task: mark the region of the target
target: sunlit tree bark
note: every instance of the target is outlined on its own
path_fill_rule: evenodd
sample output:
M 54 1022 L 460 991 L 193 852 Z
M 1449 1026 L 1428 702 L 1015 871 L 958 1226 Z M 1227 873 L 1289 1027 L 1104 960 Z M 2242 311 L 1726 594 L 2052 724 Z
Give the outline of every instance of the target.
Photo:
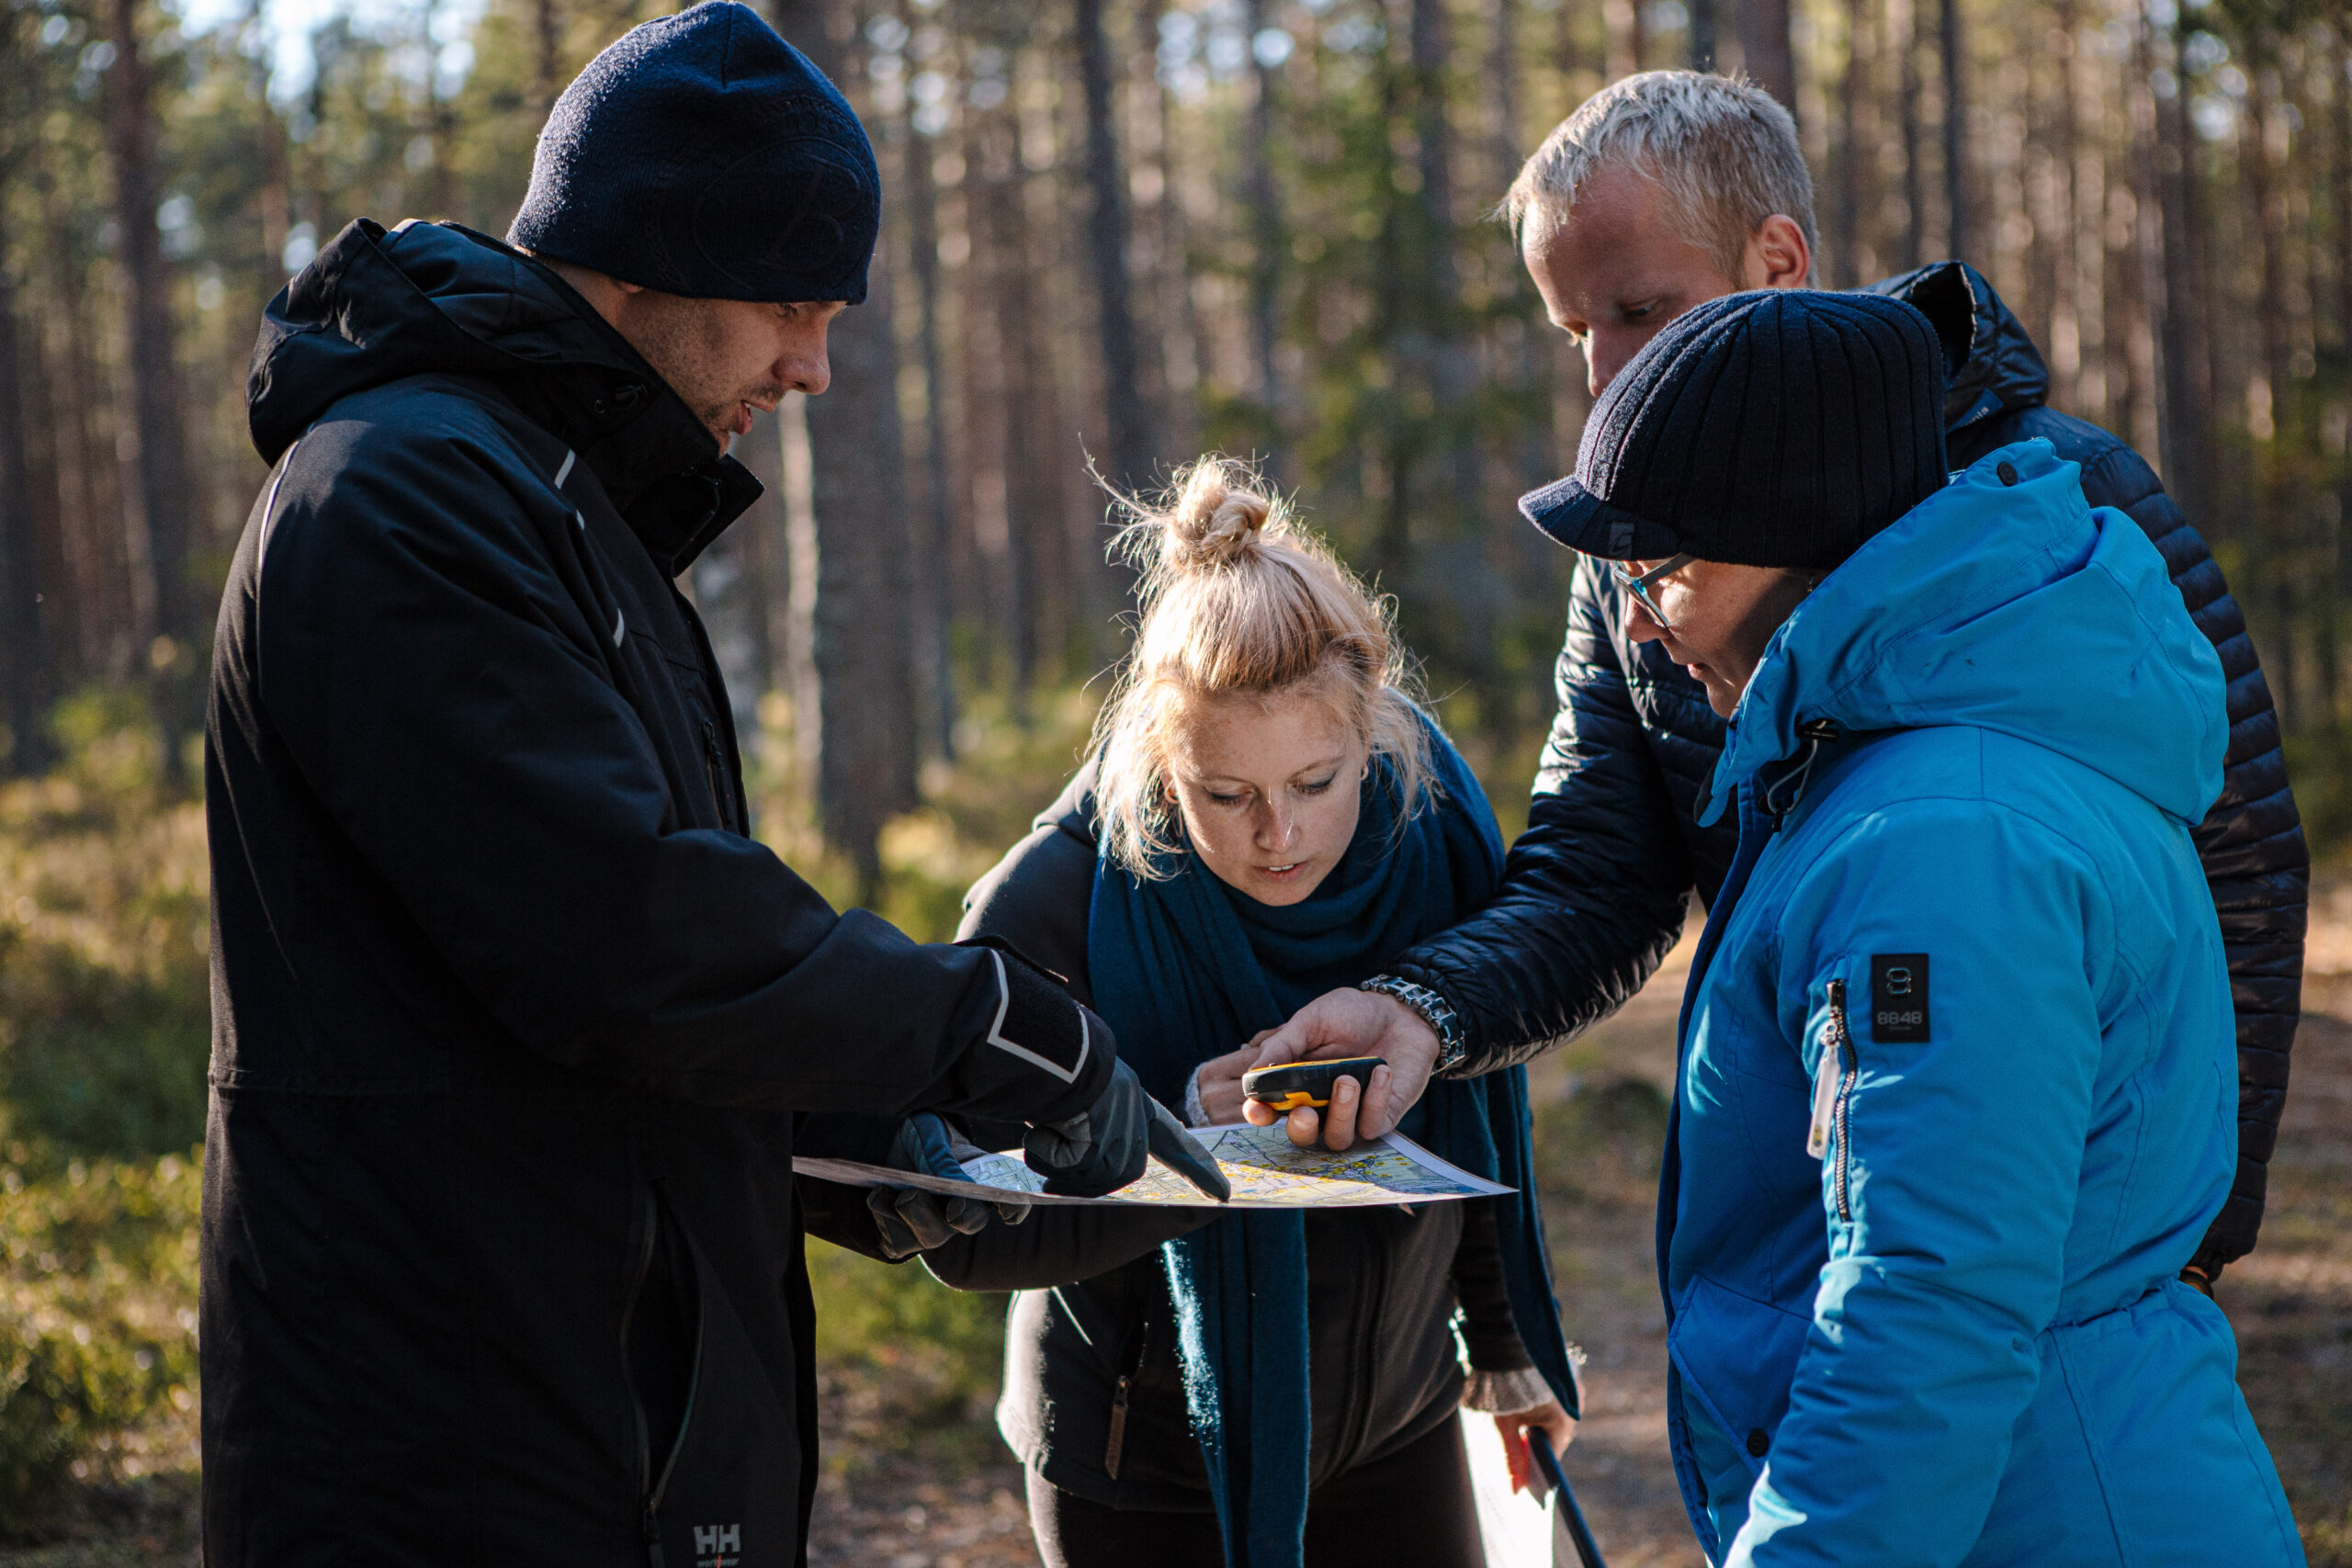
M 1148 411 L 1143 397 L 1128 261 L 1129 220 L 1125 169 L 1120 156 L 1115 122 L 1114 79 L 1103 19 L 1104 0 L 1076 0 L 1075 17 L 1086 120 L 1085 168 L 1091 201 L 1088 238 L 1095 290 L 1108 448 L 1102 467 L 1104 479 L 1123 492 L 1147 480 L 1153 461 Z
M 815 793 L 820 824 L 827 841 L 849 858 L 856 872 L 861 900 L 871 901 L 880 886 L 880 828 L 917 801 L 910 631 L 905 613 L 906 506 L 889 266 L 877 255 L 865 301 L 842 313 L 831 332 L 831 387 L 806 403 L 814 525 L 814 593 L 795 596 L 810 620 L 806 639 L 817 711 L 796 703 L 796 724 L 817 726 Z M 774 0 L 773 17 L 780 30 L 856 101 L 861 96 L 856 16 L 849 0 Z
M 176 766 L 179 739 L 198 726 L 195 674 L 201 667 L 201 649 L 187 568 L 193 492 L 189 489 L 183 438 L 170 282 L 157 223 L 159 198 L 153 82 L 143 51 L 137 0 L 112 0 L 110 18 L 115 55 L 107 73 L 107 110 L 120 258 L 125 278 L 131 426 L 136 443 L 136 532 L 143 531 L 143 549 L 130 552 L 134 563 L 143 552 L 147 583 L 134 583 L 133 604 L 153 605 L 150 615 L 140 616 L 138 657 L 153 678 L 159 716 L 165 726 L 168 761 Z
M 52 758 L 43 717 L 53 685 L 53 662 L 40 558 L 38 515 L 21 390 L 24 372 L 17 325 L 17 299 L 14 279 L 0 264 L 0 631 L 6 632 L 0 653 L 6 660 L 6 716 L 11 743 L 0 767 L 22 776 L 44 772 Z M 0 18 L 0 32 L 13 31 L 13 18 Z M 12 52 L 0 52 L 0 67 L 12 63 Z M 5 255 L 6 234 L 0 228 L 0 255 Z M 0 199 L 0 226 L 5 226 L 6 202 Z

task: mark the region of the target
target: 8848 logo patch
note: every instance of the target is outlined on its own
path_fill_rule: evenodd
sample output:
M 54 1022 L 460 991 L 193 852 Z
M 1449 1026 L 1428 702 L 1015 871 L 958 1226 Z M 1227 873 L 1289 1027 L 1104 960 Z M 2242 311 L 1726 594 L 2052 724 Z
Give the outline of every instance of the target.
M 1931 1038 L 1928 991 L 1928 954 L 1922 953 L 1871 955 L 1871 1038 L 1874 1043 L 1926 1043 Z

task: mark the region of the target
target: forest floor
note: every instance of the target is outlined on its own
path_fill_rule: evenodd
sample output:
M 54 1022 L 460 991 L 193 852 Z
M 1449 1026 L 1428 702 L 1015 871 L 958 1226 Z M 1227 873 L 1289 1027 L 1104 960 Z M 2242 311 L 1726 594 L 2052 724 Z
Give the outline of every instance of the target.
M 1687 942 L 1647 989 L 1614 1019 L 1534 1071 L 1544 1186 L 1561 1299 L 1572 1337 L 1587 1349 L 1588 1416 L 1566 1464 L 1612 1568 L 1702 1568 L 1668 1463 L 1663 1411 L 1664 1323 L 1657 1303 L 1651 1235 L 1654 1185 Z M 2335 879 L 2314 901 L 2312 959 L 2285 1125 L 2272 1170 L 2268 1214 L 2259 1251 L 2230 1270 L 2219 1292 L 2242 1344 L 2241 1382 L 2284 1477 L 2314 1568 L 2352 1568 L 2352 880 Z M 974 1297 L 951 1301 L 907 1269 L 888 1271 L 902 1299 L 884 1316 L 833 1293 L 831 1322 L 866 1318 L 832 1341 L 828 1361 L 821 1401 L 826 1450 L 809 1555 L 822 1568 L 1010 1568 L 1036 1562 L 1027 1531 L 1020 1472 L 995 1439 L 989 1414 L 990 1325 L 971 1320 Z M 46 1545 L 0 1551 L 0 1568 L 106 1568 L 198 1562 L 194 1454 L 128 1484 L 88 1488 Z M 837 1254 L 820 1272 L 820 1295 L 863 1289 L 865 1263 Z M 933 1329 L 922 1313 L 954 1314 Z

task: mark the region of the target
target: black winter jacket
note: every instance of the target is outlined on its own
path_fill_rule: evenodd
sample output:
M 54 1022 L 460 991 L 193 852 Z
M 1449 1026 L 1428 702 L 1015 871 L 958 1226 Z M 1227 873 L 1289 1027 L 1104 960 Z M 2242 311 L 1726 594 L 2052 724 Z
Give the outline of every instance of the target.
M 1074 1115 L 1102 1091 L 1109 1052 L 1080 1053 L 1076 1008 L 1042 980 L 1006 981 L 995 953 L 913 943 L 871 915 L 837 913 L 744 829 L 745 807 L 729 709 L 702 627 L 671 580 L 759 491 L 639 356 L 548 269 L 453 227 L 349 227 L 271 305 L 248 389 L 254 441 L 275 468 L 236 552 L 219 623 L 208 739 L 215 1017 L 201 1258 L 205 1556 L 217 1568 L 248 1564 L 788 1564 L 802 1559 L 816 1450 L 810 1309 L 791 1156 L 810 1111 L 949 1109 L 1025 1121 Z M 1005 1033 L 1035 1053 L 1025 1059 L 985 1043 L 1011 990 Z
M 1715 766 L 1725 729 L 1699 686 L 1654 643 L 1633 644 L 1625 635 L 1621 595 L 1591 560 L 1574 571 L 1565 644 L 1555 670 L 1560 710 L 1538 769 L 1527 830 L 1513 843 L 1497 899 L 1478 915 L 1399 957 L 1389 971 L 1438 990 L 1460 1016 L 1470 1045 L 1461 1076 L 1530 1059 L 1608 1016 L 1647 979 L 1680 931 L 1687 894 L 1713 902 L 1736 846 L 1736 813 L 1710 829 L 1694 823 L 1693 800 Z M 2217 647 L 2227 677 L 2230 739 L 2222 792 L 2195 835 L 2221 918 L 2236 1008 L 2240 1081 L 2240 1166 L 2232 1194 L 2195 1259 L 2211 1273 L 2255 1246 L 2298 1017 L 2310 858 L 2288 782 L 2277 718 L 2245 621 L 2206 546 L 2143 459 L 2114 435 L 2047 407 L 2048 369 L 2020 323 L 1973 268 L 1944 262 L 1874 286 L 1921 309 L 1938 325 L 1951 369 L 1947 411 L 1951 462 L 1960 468 L 2000 446 L 2041 436 L 2078 465 L 2088 502 L 2125 511 L 2156 543 L 2198 625 Z
M 1009 1318 L 1000 1427 L 1017 1457 L 1056 1486 L 1111 1507 L 1204 1513 L 1213 1506 L 1182 1382 L 1173 1308 L 1157 1246 L 1216 1218 L 1199 1210 L 1132 1213 L 1039 1206 L 1020 1227 L 994 1226 L 922 1255 L 933 1273 L 960 1289 L 1020 1289 Z M 1450 1320 L 1461 1305 L 1464 1344 L 1476 1370 L 1508 1372 L 1531 1366 L 1510 1318 L 1494 1215 L 1482 1201 L 1307 1214 L 1311 1485 L 1396 1452 L 1456 1416 L 1464 1380 Z M 1090 764 L 968 897 L 962 935 L 1001 938 L 1069 977 L 1074 995 L 1091 999 L 1085 940 L 1097 853 Z

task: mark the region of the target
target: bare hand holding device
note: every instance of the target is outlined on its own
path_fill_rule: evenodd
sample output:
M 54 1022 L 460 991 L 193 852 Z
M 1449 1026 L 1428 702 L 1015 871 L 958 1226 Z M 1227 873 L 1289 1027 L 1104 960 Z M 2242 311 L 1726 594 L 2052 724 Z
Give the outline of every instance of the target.
M 1345 988 L 1318 998 L 1260 1042 L 1256 1067 L 1318 1058 L 1378 1057 L 1382 1062 L 1363 1084 L 1342 1077 L 1325 1110 L 1304 1107 L 1288 1111 L 1288 1131 L 1294 1145 L 1345 1150 L 1360 1138 L 1378 1137 L 1393 1130 L 1423 1092 L 1441 1052 L 1439 1038 L 1416 1011 L 1388 996 Z M 1254 1101 L 1245 1106 L 1244 1116 L 1255 1125 L 1272 1125 L 1281 1113 Z

